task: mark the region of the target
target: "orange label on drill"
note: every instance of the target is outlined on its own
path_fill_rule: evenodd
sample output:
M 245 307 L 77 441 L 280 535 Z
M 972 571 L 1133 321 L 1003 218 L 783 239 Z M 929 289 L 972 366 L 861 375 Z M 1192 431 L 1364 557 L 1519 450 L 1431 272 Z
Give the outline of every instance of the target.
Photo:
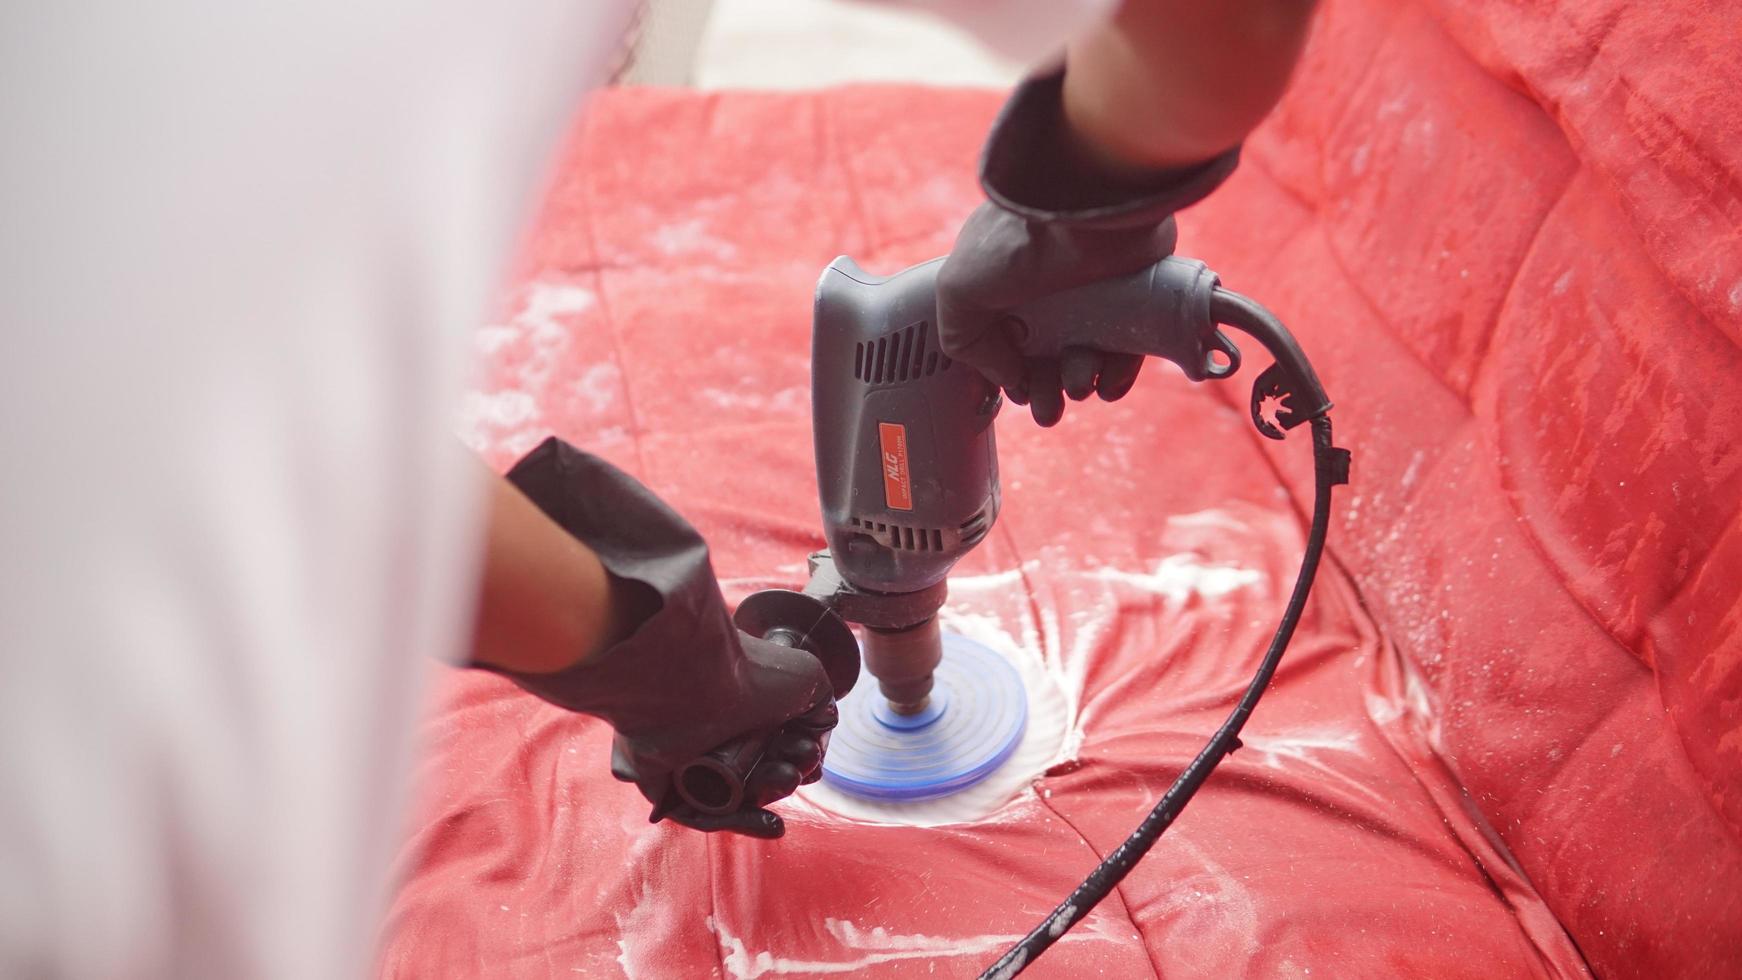
M 905 425 L 879 422 L 879 432 L 882 454 L 882 465 L 886 502 L 889 509 L 907 511 L 913 510 L 906 432 Z

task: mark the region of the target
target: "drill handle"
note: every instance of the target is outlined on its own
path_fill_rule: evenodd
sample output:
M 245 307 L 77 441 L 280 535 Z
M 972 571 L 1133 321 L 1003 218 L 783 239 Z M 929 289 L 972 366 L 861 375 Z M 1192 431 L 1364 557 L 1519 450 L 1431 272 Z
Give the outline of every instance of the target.
M 1057 356 L 1069 347 L 1085 347 L 1101 351 L 1162 357 L 1178 365 L 1190 380 L 1199 381 L 1232 375 L 1239 365 L 1239 350 L 1219 329 L 1211 314 L 1211 301 L 1220 280 L 1202 261 L 1172 255 L 1139 272 L 1072 288 L 1010 310 L 1018 348 L 1029 356 Z

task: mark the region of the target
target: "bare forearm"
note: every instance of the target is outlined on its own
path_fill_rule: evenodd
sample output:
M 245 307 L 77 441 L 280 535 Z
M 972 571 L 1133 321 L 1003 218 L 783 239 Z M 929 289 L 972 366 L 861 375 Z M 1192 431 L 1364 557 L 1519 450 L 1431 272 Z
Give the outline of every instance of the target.
M 1183 166 L 1205 161 L 1241 142 L 1278 102 L 1304 45 L 1315 0 L 1126 0 L 1112 20 L 1074 42 L 1068 50 L 1064 90 L 1065 116 L 1087 150 L 1115 169 L 1137 172 Z
M 647 601 L 641 589 L 613 580 L 592 551 L 568 534 L 506 480 L 491 473 L 488 494 L 488 515 L 483 569 L 474 628 L 472 660 L 524 673 L 550 673 L 569 667 L 623 639 L 647 611 L 637 608 Z

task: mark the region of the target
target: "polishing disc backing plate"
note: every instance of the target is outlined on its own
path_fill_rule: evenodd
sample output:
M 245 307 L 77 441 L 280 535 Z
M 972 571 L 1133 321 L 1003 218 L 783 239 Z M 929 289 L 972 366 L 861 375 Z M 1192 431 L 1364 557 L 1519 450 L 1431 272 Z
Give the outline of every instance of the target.
M 1021 676 L 1011 663 L 989 647 L 957 634 L 944 632 L 942 660 L 935 673 L 930 705 L 920 713 L 905 716 L 894 713 L 869 675 L 840 704 L 840 722 L 831 737 L 824 764 L 824 781 L 845 793 L 883 801 L 921 801 L 945 796 L 974 785 L 997 769 L 1018 747 L 1027 724 L 1027 696 Z

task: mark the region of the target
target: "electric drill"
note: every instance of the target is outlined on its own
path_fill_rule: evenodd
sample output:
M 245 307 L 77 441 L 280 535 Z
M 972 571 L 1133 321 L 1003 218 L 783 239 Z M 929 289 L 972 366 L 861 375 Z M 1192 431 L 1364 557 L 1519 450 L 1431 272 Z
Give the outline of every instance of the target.
M 828 551 L 813 557 L 812 593 L 832 603 L 846 619 L 863 625 L 863 661 L 896 714 L 912 714 L 925 709 L 942 648 L 936 617 L 951 567 L 988 535 L 998 515 L 1000 499 L 994 423 L 1002 402 L 998 388 L 939 349 L 934 285 L 942 258 L 884 277 L 869 275 L 843 256 L 826 268 L 816 290 L 813 326 L 812 379 L 815 456 Z M 1194 381 L 1231 375 L 1239 364 L 1239 351 L 1218 328 L 1209 311 L 1218 278 L 1197 260 L 1170 257 L 1134 274 L 1073 289 L 1009 312 L 1008 328 L 1019 332 L 1020 347 L 1030 355 L 1055 356 L 1068 346 L 1158 356 L 1174 362 Z
M 845 712 L 829 758 L 860 749 L 869 752 L 875 783 L 858 782 L 824 764 L 845 788 L 889 799 L 920 799 L 953 791 L 997 767 L 1021 736 L 1021 717 L 1006 725 L 1005 744 L 988 753 L 960 731 L 987 721 L 970 709 L 957 710 L 953 736 L 933 701 L 934 678 L 947 646 L 936 617 L 947 596 L 946 578 L 956 563 L 991 532 L 1000 504 L 994 421 L 1003 403 L 996 386 L 940 350 L 936 320 L 936 283 L 941 257 L 883 278 L 866 273 L 845 256 L 826 268 L 816 288 L 813 324 L 812 379 L 815 460 L 828 549 L 810 556 L 810 578 L 802 594 L 774 589 L 751 596 L 739 610 L 740 628 L 803 648 L 822 659 L 842 698 L 856 679 L 860 656 L 884 698 L 872 721 L 856 729 Z M 1257 303 L 1220 288 L 1218 277 L 1198 260 L 1172 256 L 1132 274 L 1066 290 L 1006 312 L 1020 349 L 1032 356 L 1056 356 L 1069 347 L 1160 357 L 1175 364 L 1193 382 L 1227 378 L 1240 368 L 1240 352 L 1218 325 L 1230 324 L 1260 340 L 1277 361 L 1252 386 L 1251 416 L 1260 433 L 1280 440 L 1283 429 L 1322 419 L 1331 406 L 1307 360 L 1284 327 Z M 742 782 L 760 758 L 761 737 L 754 734 L 681 769 L 675 784 L 683 801 L 705 812 L 724 813 L 739 806 Z M 1326 441 L 1327 473 L 1348 464 Z M 918 770 L 925 763 L 950 756 L 954 768 Z M 846 624 L 863 626 L 861 649 Z M 1007 664 L 986 661 L 975 668 L 1011 670 Z M 1274 423 L 1261 409 L 1274 406 Z

